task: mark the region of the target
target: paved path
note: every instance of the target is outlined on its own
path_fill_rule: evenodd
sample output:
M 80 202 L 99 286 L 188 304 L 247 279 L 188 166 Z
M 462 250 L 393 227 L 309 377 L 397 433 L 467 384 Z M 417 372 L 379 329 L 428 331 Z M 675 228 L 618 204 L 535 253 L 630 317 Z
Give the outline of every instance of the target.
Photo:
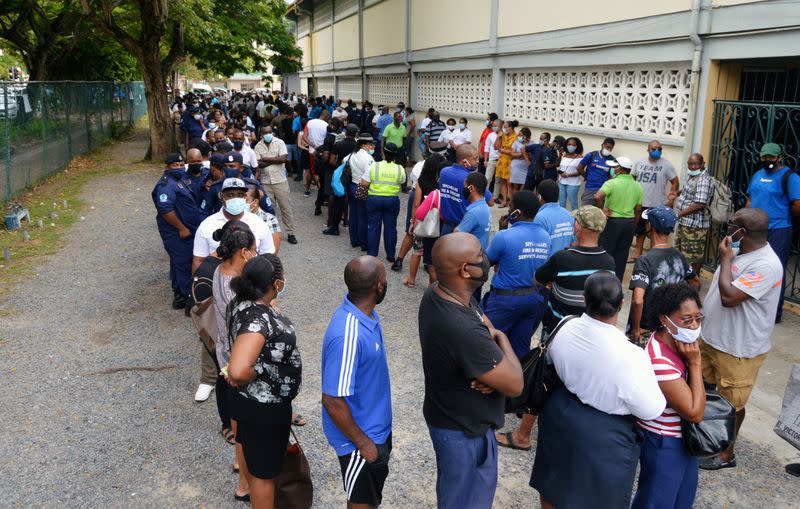
M 187 318 L 171 309 L 167 259 L 156 230 L 149 192 L 161 171 L 154 169 L 99 179 L 85 188 L 86 220 L 73 226 L 62 253 L 44 260 L 37 273 L 14 292 L 0 319 L 0 454 L 0 507 L 246 507 L 232 500 L 236 477 L 230 471 L 234 450 L 217 435 L 219 424 L 213 399 L 197 405 L 192 398 L 199 375 L 198 344 Z M 298 434 L 308 453 L 315 484 L 315 508 L 343 507 L 339 466 L 321 431 L 319 376 L 321 338 L 330 315 L 343 295 L 342 274 L 344 264 L 355 255 L 346 238 L 323 238 L 321 218 L 311 215 L 313 201 L 292 187 L 300 245 L 281 245 L 288 283 L 283 308 L 296 325 L 304 363 L 304 384 L 294 407 L 310 421 Z M 425 285 L 409 290 L 401 285 L 400 276 L 390 271 L 388 297 L 378 310 L 384 325 L 392 382 L 395 445 L 383 508 L 435 508 L 435 463 L 421 411 L 423 388 L 416 320 L 417 306 Z M 745 440 L 740 449 L 738 470 L 702 475 L 697 507 L 793 507 L 800 498 L 800 482 L 783 473 L 783 467 L 768 447 Z M 495 508 L 538 508 L 538 494 L 527 485 L 534 454 L 501 450 L 500 478 Z M 118 146 L 107 155 L 110 164 L 122 164 L 144 153 L 142 136 Z

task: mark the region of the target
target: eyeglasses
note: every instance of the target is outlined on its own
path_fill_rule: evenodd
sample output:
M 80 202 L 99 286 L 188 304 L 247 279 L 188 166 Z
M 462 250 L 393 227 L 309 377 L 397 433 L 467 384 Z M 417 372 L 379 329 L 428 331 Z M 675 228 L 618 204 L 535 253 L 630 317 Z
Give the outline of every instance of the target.
M 677 318 L 674 324 L 689 328 L 693 323 L 697 323 L 697 325 L 701 325 L 706 317 L 701 313 L 692 317 L 681 318 Z

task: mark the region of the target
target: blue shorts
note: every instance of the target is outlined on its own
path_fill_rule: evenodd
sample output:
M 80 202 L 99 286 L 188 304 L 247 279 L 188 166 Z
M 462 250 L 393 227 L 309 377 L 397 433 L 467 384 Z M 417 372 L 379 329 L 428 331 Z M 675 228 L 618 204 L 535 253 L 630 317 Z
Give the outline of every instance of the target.
M 437 467 L 436 491 L 437 495 L 437 509 L 492 509 L 497 480 L 497 444 L 493 430 L 489 429 L 483 436 L 470 437 L 462 431 L 428 426 L 436 457 Z
M 638 486 L 632 505 L 632 509 L 689 509 L 693 506 L 698 484 L 698 458 L 686 454 L 681 438 L 664 436 L 643 430 L 644 440 L 641 445 L 640 460 L 640 473 Z

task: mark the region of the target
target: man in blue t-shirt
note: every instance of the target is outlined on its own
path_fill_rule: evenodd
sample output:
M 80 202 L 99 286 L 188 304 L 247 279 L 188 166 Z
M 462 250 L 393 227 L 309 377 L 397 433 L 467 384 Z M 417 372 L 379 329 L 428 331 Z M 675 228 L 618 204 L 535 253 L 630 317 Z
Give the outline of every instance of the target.
M 544 180 L 539 183 L 537 190 L 542 203 L 533 222 L 542 225 L 550 235 L 551 243 L 549 256 L 560 250 L 568 248 L 574 242 L 574 220 L 570 212 L 559 204 L 559 186 L 554 180 Z
M 324 337 L 322 348 L 322 381 L 323 429 L 327 439 L 339 458 L 348 508 L 352 504 L 365 504 L 371 507 L 379 506 L 382 499 L 382 489 L 388 473 L 388 463 L 391 450 L 392 413 L 389 374 L 380 322 L 374 308 L 384 300 L 387 287 L 386 269 L 376 257 L 363 256 L 352 260 L 345 266 L 344 279 L 349 291 L 332 317 Z
M 482 250 L 486 250 L 489 243 L 489 237 L 491 218 L 491 212 L 484 198 L 487 185 L 486 177 L 482 174 L 477 172 L 470 172 L 465 179 L 463 191 L 464 198 L 470 202 L 463 217 L 455 230 L 462 232 L 469 233 L 477 237 L 480 242 Z
M 612 151 L 615 145 L 615 139 L 608 137 L 603 142 L 600 151 L 593 151 L 585 155 L 577 167 L 578 172 L 585 178 L 585 187 L 581 199 L 581 205 L 597 205 L 594 195 L 610 177 L 612 167 L 608 165 L 608 161 L 613 161 Z
M 773 250 L 779 256 L 785 272 L 792 241 L 792 217 L 800 215 L 800 176 L 792 169 L 782 164 L 782 154 L 781 147 L 775 143 L 765 143 L 760 151 L 761 162 L 756 172 L 751 179 L 747 191 L 747 207 L 759 208 L 765 211 L 769 218 L 768 235 L 768 241 Z M 782 289 L 781 296 L 776 313 L 775 323 L 780 323 L 785 291 L 785 276 L 782 281 Z
M 389 114 L 389 108 L 386 106 L 379 106 L 380 115 L 375 118 L 375 125 L 377 141 L 378 146 L 382 146 L 383 133 L 386 127 L 393 123 L 393 116 Z M 374 157 L 376 161 L 382 160 L 382 155 L 378 149 Z
M 467 207 L 467 201 L 463 195 L 464 182 L 469 173 L 476 170 L 478 165 L 479 155 L 477 148 L 470 144 L 463 144 L 456 150 L 456 164 L 443 168 L 440 173 L 439 179 L 440 201 L 441 235 L 452 233 L 464 217 Z M 484 194 L 487 204 L 491 205 L 492 194 L 487 189 Z

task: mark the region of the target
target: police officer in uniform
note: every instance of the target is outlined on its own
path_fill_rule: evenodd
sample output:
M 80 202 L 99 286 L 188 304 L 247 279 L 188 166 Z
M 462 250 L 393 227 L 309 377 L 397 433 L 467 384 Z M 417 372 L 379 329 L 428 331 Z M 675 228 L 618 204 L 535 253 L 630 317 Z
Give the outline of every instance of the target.
M 400 208 L 399 194 L 402 186 L 406 183 L 406 174 L 404 168 L 395 162 L 399 149 L 394 143 L 386 143 L 383 150 L 384 154 L 383 161 L 373 163 L 368 171 L 362 177 L 361 186 L 369 188 L 366 207 L 367 211 L 367 253 L 372 256 L 377 256 L 379 250 L 381 229 L 383 225 L 384 246 L 386 253 L 386 259 L 393 263 L 395 259 L 395 251 L 397 239 L 397 220 Z
M 194 183 L 192 177 L 186 175 L 183 156 L 179 153 L 171 153 L 165 158 L 166 169 L 152 191 L 152 198 L 158 214 L 156 220 L 162 241 L 170 259 L 170 275 L 174 298 L 172 304 L 173 309 L 182 309 L 186 306 L 191 287 L 191 269 L 194 234 L 203 217 L 192 189 Z

